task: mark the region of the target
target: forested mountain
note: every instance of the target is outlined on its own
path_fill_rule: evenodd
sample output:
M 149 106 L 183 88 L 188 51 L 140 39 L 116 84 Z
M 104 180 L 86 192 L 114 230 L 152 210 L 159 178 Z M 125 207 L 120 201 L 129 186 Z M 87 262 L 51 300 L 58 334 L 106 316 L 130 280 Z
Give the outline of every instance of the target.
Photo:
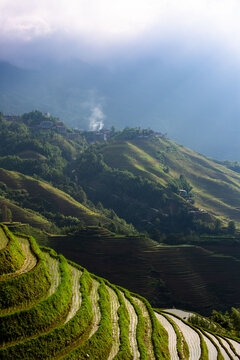
M 122 131 L 85 132 L 70 129 L 58 120 L 36 111 L 14 119 L 2 117 L 0 125 L 0 166 L 5 169 L 19 172 L 50 183 L 54 186 L 70 195 L 77 201 L 89 208 L 109 215 L 105 208 L 112 209 L 111 216 L 121 216 L 129 223 L 133 223 L 137 230 L 151 233 L 156 230 L 162 233 L 182 233 L 187 234 L 191 231 L 199 233 L 214 231 L 215 227 L 219 228 L 219 221 L 226 227 L 229 221 L 238 223 L 240 210 L 239 197 L 239 173 L 225 166 L 181 146 L 167 138 L 162 134 L 147 130 L 126 128 Z M 23 203 L 24 195 L 20 196 L 7 190 L 9 199 L 19 202 L 21 206 L 31 208 L 32 199 L 29 204 Z M 46 211 L 46 206 L 35 203 L 33 210 L 38 211 L 51 220 L 51 205 Z M 11 186 L 16 190 L 17 182 Z

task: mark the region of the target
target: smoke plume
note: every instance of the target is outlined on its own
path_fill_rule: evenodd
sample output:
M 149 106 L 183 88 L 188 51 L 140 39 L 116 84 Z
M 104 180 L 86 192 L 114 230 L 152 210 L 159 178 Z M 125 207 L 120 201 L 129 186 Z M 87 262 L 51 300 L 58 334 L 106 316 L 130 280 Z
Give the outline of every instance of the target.
M 103 128 L 104 124 L 103 120 L 105 116 L 99 105 L 98 105 L 91 109 L 91 114 L 89 118 L 89 129 L 92 131 L 99 131 Z

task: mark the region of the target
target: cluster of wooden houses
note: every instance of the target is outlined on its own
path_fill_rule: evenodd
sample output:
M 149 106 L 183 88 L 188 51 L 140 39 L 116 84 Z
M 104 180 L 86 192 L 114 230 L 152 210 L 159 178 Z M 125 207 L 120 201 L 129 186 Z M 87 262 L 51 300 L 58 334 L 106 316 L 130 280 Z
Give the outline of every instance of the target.
M 33 126 L 37 129 L 46 130 L 46 131 L 53 130 L 58 133 L 68 138 L 73 140 L 77 140 L 84 131 L 78 130 L 71 131 L 64 123 L 60 121 L 56 121 L 56 119 L 53 119 L 49 113 L 45 113 L 47 114 L 42 114 L 43 118 L 40 123 Z M 108 129 L 102 129 L 98 131 L 91 132 L 92 134 L 90 138 L 90 143 L 100 142 L 104 142 L 109 140 L 112 131 Z M 160 132 L 155 132 L 152 130 L 146 130 L 142 129 L 139 134 L 138 132 L 135 136 L 140 139 L 144 139 L 155 136 L 159 138 L 163 138 L 167 135 Z M 21 117 L 17 115 L 2 115 L 6 121 L 15 122 L 20 121 Z
M 66 136 L 67 138 L 75 140 L 79 138 L 80 135 L 79 132 L 73 132 L 69 129 L 67 127 L 63 122 L 57 122 L 51 119 L 49 113 L 45 114 L 43 114 L 44 116 L 44 120 L 42 120 L 39 124 L 34 126 L 37 129 L 49 131 L 47 130 L 53 130 L 59 134 Z M 3 115 L 4 120 L 11 122 L 16 122 L 21 120 L 21 117 L 17 115 Z

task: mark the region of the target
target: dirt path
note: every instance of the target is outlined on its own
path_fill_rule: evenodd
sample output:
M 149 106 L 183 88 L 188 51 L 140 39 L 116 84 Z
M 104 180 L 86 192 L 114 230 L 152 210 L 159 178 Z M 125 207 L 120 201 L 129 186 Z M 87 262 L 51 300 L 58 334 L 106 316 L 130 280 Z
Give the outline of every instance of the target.
M 92 304 L 93 314 L 93 323 L 91 331 L 88 338 L 90 338 L 98 329 L 101 318 L 101 314 L 98 302 L 99 298 L 98 290 L 99 284 L 99 282 L 93 279 L 93 283 L 90 295 L 90 299 Z
M 168 315 L 166 316 L 172 319 L 179 328 L 183 335 L 186 341 L 189 348 L 189 360 L 196 360 L 200 359 L 201 355 L 200 337 L 199 336 L 197 332 L 193 330 L 190 326 L 186 325 L 184 322 L 172 315 Z
M 218 352 L 216 347 L 214 345 L 207 337 L 202 331 L 201 333 L 203 337 L 205 342 L 208 349 L 208 354 L 209 360 L 217 360 L 218 356 Z
M 231 343 L 235 350 L 238 355 L 240 356 L 240 343 L 239 343 L 236 341 L 232 339 L 227 338 L 229 339 L 227 340 Z
M 230 360 L 230 358 L 227 354 L 225 350 L 220 343 L 216 336 L 215 336 L 210 333 L 206 332 L 207 333 L 209 337 L 211 337 L 213 341 L 219 348 L 221 353 L 225 360 Z
M 231 348 L 229 344 L 226 340 L 221 337 L 220 339 L 224 347 L 227 349 L 233 360 L 239 360 L 239 357 L 235 355 Z
M 0 228 L 0 250 L 4 248 L 5 248 L 8 243 L 8 239 L 4 232 L 2 228 Z
M 17 237 L 17 238 L 23 251 L 25 255 L 25 259 L 23 264 L 22 267 L 15 272 L 6 274 L 4 274 L 4 280 L 8 278 L 14 277 L 19 275 L 30 271 L 35 267 L 37 263 L 37 259 L 35 255 L 33 254 L 31 250 L 29 241 L 25 238 L 18 236 Z M 1 277 L 0 275 L 0 279 L 1 281 Z
M 131 351 L 133 355 L 133 360 L 141 359 L 140 358 L 140 354 L 138 348 L 136 336 L 136 331 L 138 320 L 138 318 L 133 306 L 132 305 L 126 298 L 124 293 L 122 291 L 121 294 L 122 295 L 129 314 L 130 321 L 129 326 L 129 339 Z
M 58 287 L 60 283 L 61 275 L 60 277 L 59 266 L 59 261 L 56 259 L 50 256 L 50 254 L 46 252 L 43 252 L 44 255 L 46 260 L 46 264 L 48 268 L 51 279 L 51 286 L 48 293 L 47 297 L 52 295 L 56 290 Z
M 164 327 L 168 334 L 168 345 L 169 351 L 171 358 L 171 360 L 177 360 L 179 359 L 177 351 L 177 337 L 175 331 L 173 327 L 167 319 L 163 316 L 155 312 L 155 314 L 158 320 L 162 325 Z
M 108 360 L 112 360 L 115 357 L 119 350 L 120 342 L 120 330 L 118 322 L 119 318 L 117 312 L 120 305 L 118 299 L 117 295 L 114 291 L 113 289 L 108 286 L 107 287 L 109 293 L 111 301 L 111 311 L 112 329 L 113 333 L 112 335 L 113 345 L 112 343 L 112 348 L 109 355 Z
M 152 342 L 152 323 L 149 314 L 145 305 L 140 299 L 133 297 L 134 302 L 139 306 L 142 312 L 143 316 L 145 320 L 145 328 L 144 343 L 147 349 L 148 355 L 148 360 L 155 360 L 155 359 Z
M 71 269 L 72 287 L 73 291 L 71 308 L 70 309 L 67 317 L 64 323 L 65 324 L 73 318 L 79 309 L 81 305 L 81 301 L 80 282 L 80 278 L 82 274 L 81 271 L 74 267 L 70 265 L 69 264 L 70 271 Z

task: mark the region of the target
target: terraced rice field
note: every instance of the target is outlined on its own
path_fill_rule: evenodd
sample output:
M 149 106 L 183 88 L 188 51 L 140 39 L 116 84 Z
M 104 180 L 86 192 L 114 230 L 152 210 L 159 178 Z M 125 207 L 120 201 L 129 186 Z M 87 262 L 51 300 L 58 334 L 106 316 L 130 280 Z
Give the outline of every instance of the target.
M 230 346 L 228 342 L 229 341 L 224 340 L 226 339 L 220 338 L 221 342 L 226 350 L 227 350 L 229 355 L 230 355 L 233 360 L 238 360 L 239 358 L 239 357 L 235 355 Z
M 216 347 L 202 331 L 202 335 L 205 342 L 208 350 L 208 354 L 209 360 L 217 360 L 218 358 L 218 352 Z
M 143 316 L 145 321 L 145 328 L 146 330 L 144 336 L 144 342 L 147 349 L 148 355 L 148 359 L 151 360 L 155 360 L 154 352 L 152 342 L 152 325 L 150 317 L 147 309 L 144 303 L 139 298 L 133 297 L 134 302 L 137 303 L 137 304 L 141 310 Z
M 178 327 L 183 335 L 187 343 L 189 350 L 189 360 L 196 360 L 200 359 L 201 353 L 200 338 L 196 331 L 194 331 L 191 327 L 187 325 L 181 320 L 172 315 L 167 315 Z
M 153 321 L 154 316 L 144 299 L 112 285 L 102 279 L 90 274 L 79 266 L 67 262 L 63 257 L 55 255 L 46 249 L 43 253 L 50 277 L 51 285 L 46 293 L 45 298 L 40 300 L 35 304 L 15 312 L 11 308 L 11 313 L 6 316 L 6 324 L 4 325 L 4 316 L 0 316 L 0 337 L 5 335 L 6 328 L 13 340 L 0 342 L 0 360 L 69 359 L 118 360 L 131 359 L 156 360 L 167 359 L 176 360 L 180 359 L 193 360 L 220 360 L 219 354 L 224 359 L 240 359 L 240 343 L 234 339 L 220 337 L 195 328 L 182 319 L 188 317 L 189 313 L 182 310 L 171 309 L 167 312 L 155 312 L 155 320 Z M 32 252 L 27 238 L 18 236 L 18 240 L 21 245 L 26 257 L 25 261 L 20 270 L 14 273 L 13 279 L 31 271 L 37 263 L 37 259 Z M 163 327 L 168 336 L 166 349 L 153 339 L 156 333 L 160 340 L 165 335 L 161 332 Z M 183 353 L 184 344 L 188 345 L 189 355 L 182 355 L 187 353 L 186 348 Z M 62 318 L 58 316 L 57 307 L 62 311 Z M 26 321 L 31 318 L 36 327 L 30 328 L 34 325 Z M 156 330 L 156 324 L 161 327 Z M 108 311 L 104 310 L 103 303 Z M 44 319 L 48 322 L 46 326 Z
M 158 320 L 167 331 L 168 335 L 168 345 L 170 356 L 172 360 L 178 360 L 179 358 L 177 348 L 177 336 L 175 331 L 173 327 L 169 321 L 162 315 L 156 312 L 155 311 L 155 316 L 156 316 Z
M 138 319 L 137 315 L 133 306 L 128 299 L 126 299 L 125 295 L 122 291 L 121 294 L 122 295 L 129 314 L 130 321 L 129 324 L 129 338 L 131 351 L 133 355 L 133 359 L 135 360 L 140 359 L 140 354 L 138 348 L 137 340 L 136 335 L 136 331 L 137 327 Z
M 230 358 L 227 353 L 225 348 L 222 346 L 217 337 L 207 332 L 205 333 L 211 338 L 213 342 L 219 349 L 221 354 L 225 360 L 229 360 Z
M 204 331 L 198 330 L 201 334 L 208 350 L 208 360 L 215 360 L 219 359 L 220 354 L 224 360 L 228 360 L 230 359 L 234 360 L 240 358 L 240 344 L 236 341 L 231 339 L 220 337 Z M 189 359 L 201 359 L 201 351 L 200 338 L 198 332 L 184 322 L 176 316 L 164 313 L 164 315 L 171 319 L 180 330 L 184 337 L 188 345 L 189 349 Z M 170 335 L 175 343 L 174 335 L 169 333 L 169 350 L 171 354 L 171 359 L 179 359 L 176 356 L 176 350 L 173 354 L 171 351 L 171 344 Z M 167 325 L 160 315 L 156 313 L 157 318 L 164 326 L 167 330 Z M 178 313 L 185 316 L 184 312 L 181 311 Z M 234 352 L 230 346 L 230 342 L 235 350 Z M 178 312 L 176 309 L 176 313 Z
M 91 331 L 89 335 L 89 338 L 93 336 L 94 334 L 98 329 L 101 317 L 101 314 L 98 302 L 99 300 L 98 287 L 99 289 L 99 282 L 95 280 L 93 280 L 92 291 L 91 289 L 90 298 L 93 310 L 93 320 L 92 327 Z
M 19 269 L 15 272 L 7 274 L 4 274 L 4 278 L 6 279 L 11 277 L 15 277 L 21 274 L 27 273 L 35 267 L 37 263 L 37 259 L 33 252 L 32 252 L 29 241 L 26 238 L 18 236 L 17 238 L 20 244 L 25 255 L 25 260 L 21 268 Z M 0 278 L 1 280 L 1 276 Z
M 108 286 L 107 287 L 109 293 L 111 301 L 111 317 L 113 329 L 112 330 L 112 338 L 113 342 L 111 350 L 109 355 L 108 360 L 113 360 L 119 350 L 120 340 L 119 335 L 120 337 L 120 330 L 118 322 L 119 318 L 118 313 L 117 314 L 120 305 L 116 294 L 113 289 Z
M 70 266 L 71 273 L 72 279 L 72 286 L 73 290 L 72 303 L 70 310 L 67 317 L 65 321 L 65 324 L 73 318 L 79 309 L 81 305 L 81 301 L 80 284 L 80 278 L 82 274 L 79 270 L 72 266 Z
M 48 292 L 46 297 L 43 301 L 38 304 L 43 305 L 45 304 L 43 303 L 47 303 L 49 297 L 54 294 L 59 286 L 61 279 L 61 277 L 59 269 L 59 263 L 58 259 L 54 258 L 51 256 L 47 252 L 43 254 L 46 260 L 46 264 L 48 268 L 50 277 L 51 279 L 51 286 Z M 14 310 L 19 310 L 23 310 L 19 312 L 19 318 L 24 317 L 25 312 L 24 314 L 24 309 L 22 309 L 22 306 L 20 306 L 19 309 L 16 306 Z M 6 321 L 10 321 L 11 317 L 11 313 L 13 309 L 10 308 L 10 318 L 6 317 Z M 28 337 L 30 338 L 35 336 L 35 334 L 32 334 L 34 335 Z M 23 324 L 22 322 L 22 326 L 25 326 L 24 322 Z M 9 345 L 12 343 L 10 342 L 7 344 Z M 51 324 L 49 324 L 49 327 L 51 327 Z M 42 333 L 46 332 L 46 330 L 42 332 Z M 33 307 L 32 307 L 33 310 L 35 308 Z M 30 307 L 31 308 L 31 304 Z
M 49 272 L 51 279 L 51 286 L 48 293 L 48 296 L 51 296 L 56 290 L 59 285 L 61 277 L 60 278 L 60 273 L 58 268 L 59 266 L 59 261 L 51 256 L 50 255 L 49 253 L 44 253 L 44 254 L 46 261 L 47 267 L 48 265 Z
M 189 317 L 194 315 L 194 313 L 178 309 L 164 309 L 165 311 L 174 315 L 176 315 L 181 318 L 185 320 L 188 320 Z
M 240 354 L 240 343 L 237 342 L 237 341 L 230 339 L 227 340 L 232 344 L 232 345 L 235 350 L 236 353 L 239 354 Z

